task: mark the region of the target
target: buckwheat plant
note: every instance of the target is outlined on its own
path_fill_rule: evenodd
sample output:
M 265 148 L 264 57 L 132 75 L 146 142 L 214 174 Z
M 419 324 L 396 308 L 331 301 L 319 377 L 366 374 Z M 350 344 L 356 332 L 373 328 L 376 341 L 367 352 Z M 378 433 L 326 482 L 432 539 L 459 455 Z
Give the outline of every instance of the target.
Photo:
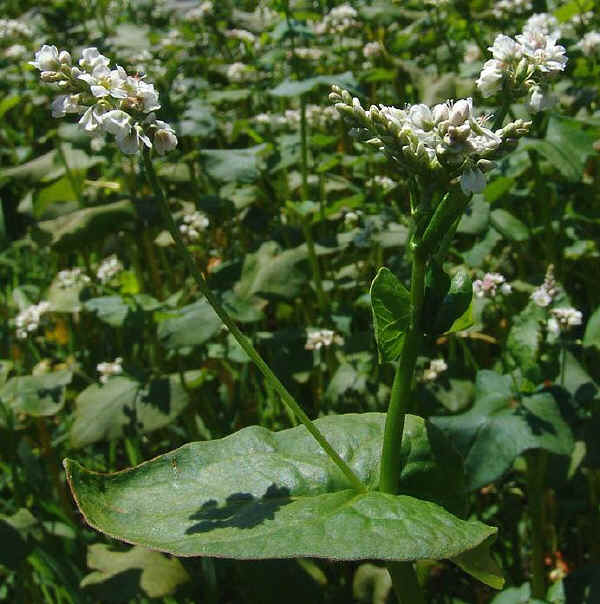
M 53 103 L 54 114 L 78 113 L 83 130 L 114 133 L 118 147 L 127 154 L 142 149 L 143 169 L 161 216 L 190 275 L 227 330 L 262 374 L 269 390 L 278 395 L 289 412 L 301 425 L 275 434 L 255 425 L 219 441 L 192 443 L 118 475 L 97 475 L 69 459 L 64 462 L 68 480 L 80 509 L 90 525 L 118 539 L 183 556 L 211 556 L 247 559 L 314 557 L 343 560 L 379 559 L 386 562 L 401 604 L 421 604 L 425 601 L 411 562 L 448 558 L 476 577 L 497 588 L 504 582 L 488 553 L 497 529 L 460 517 L 465 505 L 462 460 L 443 434 L 409 411 L 413 408 L 416 362 L 426 336 L 437 336 L 460 328 L 471 302 L 474 288 L 467 274 L 460 271 L 451 278 L 442 271 L 443 260 L 471 194 L 482 190 L 495 160 L 509 152 L 529 129 L 529 122 L 518 120 L 492 130 L 487 117 L 477 115 L 470 98 L 429 107 L 422 104 L 398 108 L 379 105 L 366 109 L 346 91 L 334 86 L 329 97 L 357 140 L 372 144 L 388 158 L 389 177 L 409 187 L 412 224 L 409 252 L 413 263 L 410 292 L 386 267 L 379 270 L 370 291 L 379 361 L 397 363 L 388 412 L 328 416 L 312 421 L 238 326 L 206 281 L 173 218 L 152 162 L 153 150 L 161 154 L 173 149 L 177 141 L 171 129 L 153 116 L 159 105 L 155 88 L 138 77 L 127 76 L 121 68 L 109 69 L 109 60 L 94 49 L 85 49 L 78 67 L 72 66 L 70 54 L 45 45 L 33 61 L 45 81 L 57 83 L 62 93 Z M 332 329 L 308 333 L 306 348 L 315 350 L 343 341 Z M 337 10 L 336 29 L 350 27 L 354 22 L 353 8 Z M 439 374 L 444 368 L 439 360 L 429 368 Z M 329 313 L 327 298 L 322 298 L 325 313 Z

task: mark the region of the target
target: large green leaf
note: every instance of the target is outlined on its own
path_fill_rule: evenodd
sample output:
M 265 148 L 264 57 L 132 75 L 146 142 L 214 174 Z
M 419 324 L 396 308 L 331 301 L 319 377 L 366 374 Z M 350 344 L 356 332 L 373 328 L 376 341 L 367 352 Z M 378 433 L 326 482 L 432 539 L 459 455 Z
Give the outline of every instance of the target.
M 508 211 L 499 208 L 492 211 L 490 217 L 492 226 L 507 239 L 512 241 L 521 242 L 527 240 L 529 237 L 529 230 L 525 224 Z
M 115 439 L 122 436 L 127 426 L 134 426 L 140 431 L 149 432 L 169 424 L 189 404 L 189 396 L 181 383 L 179 373 L 155 379 L 145 384 L 124 376 L 111 377 L 106 384 L 92 384 L 80 393 L 76 400 L 75 420 L 70 429 L 71 444 L 75 447 L 81 447 L 98 441 Z M 198 376 L 199 372 L 185 372 L 186 383 L 191 382 Z
M 268 147 L 265 143 L 256 146 L 244 149 L 233 149 L 201 150 L 200 155 L 205 159 L 205 168 L 208 174 L 217 181 L 224 182 L 230 182 L 235 181 L 245 183 L 250 183 L 259 178 L 260 172 L 264 157 L 268 151 Z
M 86 310 L 96 314 L 99 320 L 113 327 L 120 327 L 124 325 L 132 309 L 121 296 L 116 295 L 112 296 L 105 296 L 88 299 L 83 305 Z
M 583 340 L 583 345 L 586 347 L 594 347 L 600 350 L 600 306 L 594 312 L 588 319 Z
M 356 89 L 357 83 L 352 73 L 348 71 L 337 75 L 322 75 L 300 80 L 285 80 L 274 88 L 270 90 L 270 94 L 279 97 L 291 97 L 296 98 L 313 90 L 319 86 L 336 84 L 347 89 Z
M 306 283 L 307 278 L 305 272 L 297 266 L 299 262 L 307 258 L 307 249 L 305 245 L 283 251 L 276 241 L 268 241 L 263 243 L 255 253 L 247 254 L 245 258 L 240 280 L 235 287 L 235 292 L 242 300 L 257 294 L 269 294 L 290 298 L 299 294 Z
M 222 325 L 221 321 L 207 301 L 203 298 L 199 301 L 163 315 L 164 319 L 158 325 L 158 336 L 164 346 L 170 349 L 177 349 L 185 347 L 201 345 L 217 334 Z
M 444 431 L 464 456 L 468 489 L 476 489 L 499 479 L 510 467 L 518 455 L 530 449 L 544 449 L 559 455 L 569 455 L 573 447 L 573 437 L 569 427 L 562 417 L 557 403 L 550 391 L 542 391 L 527 395 L 519 395 L 513 391 L 511 376 L 503 376 L 488 370 L 478 371 L 476 382 L 476 398 L 473 407 L 467 412 L 456 416 L 431 418 L 433 423 Z
M 54 247 L 59 251 L 69 251 L 84 246 L 89 246 L 92 242 L 101 241 L 105 238 L 107 234 L 115 231 L 115 224 L 120 231 L 131 225 L 135 216 L 135 211 L 132 203 L 127 200 L 115 202 L 87 208 L 66 214 L 53 219 L 38 222 L 32 234 L 35 240 L 44 245 L 48 244 Z
M 408 291 L 389 269 L 381 267 L 371 285 L 371 301 L 373 316 L 375 336 L 378 348 L 380 362 L 393 361 L 400 357 L 405 333 L 409 326 L 411 310 L 410 295 Z
M 454 324 L 467 312 L 471 303 L 473 296 L 473 286 L 470 278 L 467 272 L 463 270 L 459 270 L 452 277 L 448 291 L 437 310 L 437 314 L 433 334 L 437 334 L 452 331 L 456 331 L 459 329 L 453 329 Z M 463 326 L 463 322 L 460 322 L 460 329 L 464 329 L 467 325 Z
M 209 556 L 248 559 L 299 557 L 319 557 L 344 560 L 363 559 L 407 560 L 452 558 L 479 546 L 494 535 L 496 530 L 477 521 L 463 521 L 436 503 L 404 494 L 396 496 L 371 490 L 365 494 L 356 492 L 303 426 L 274 433 L 254 425 L 221 440 L 191 443 L 131 469 L 113 474 L 100 474 L 86 470 L 74 460 L 64 460 L 68 480 L 80 509 L 90 526 L 122 540 L 182 556 Z M 315 422 L 335 449 L 371 489 L 378 485 L 380 456 L 385 414 L 367 413 L 323 417 Z M 404 449 L 405 462 L 400 482 L 401 493 L 423 484 L 428 491 L 442 489 L 433 482 L 446 482 L 445 492 L 454 490 L 443 469 L 451 468 L 448 477 L 456 475 L 455 456 L 448 456 L 449 444 L 437 452 L 422 442 L 431 433 L 421 418 L 407 415 Z
M 54 372 L 38 375 L 17 376 L 9 379 L 0 390 L 0 403 L 11 409 L 13 413 L 30 415 L 35 417 L 55 415 L 63 406 L 65 401 L 65 387 L 72 381 L 72 372 L 68 370 L 62 370 Z M 4 414 L 0 414 L 0 426 L 2 424 Z
M 507 349 L 522 372 L 526 377 L 535 383 L 541 381 L 541 373 L 538 361 L 543 334 L 542 329 L 542 324 L 546 319 L 546 310 L 540 307 L 531 300 L 524 309 L 515 317 L 507 339 Z
M 180 584 L 189 581 L 189 576 L 179 560 L 167 557 L 160 553 L 140 547 L 134 547 L 125 552 L 112 550 L 108 544 L 97 543 L 88 547 L 87 564 L 93 571 L 81 580 L 81 587 L 92 593 L 97 601 L 127 602 L 138 595 L 140 588 L 150 598 L 160 598 L 173 593 Z

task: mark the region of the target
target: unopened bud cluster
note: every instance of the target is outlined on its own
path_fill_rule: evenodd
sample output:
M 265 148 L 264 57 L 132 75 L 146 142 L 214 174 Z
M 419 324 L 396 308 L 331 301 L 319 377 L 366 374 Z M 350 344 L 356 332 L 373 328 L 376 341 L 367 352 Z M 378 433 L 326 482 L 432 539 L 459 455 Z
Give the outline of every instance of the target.
M 448 368 L 448 366 L 444 359 L 433 359 L 430 361 L 429 368 L 425 369 L 422 377 L 422 381 L 429 382 L 436 380 L 441 373 L 445 372 Z
M 514 39 L 503 34 L 497 36 L 492 46 L 488 48 L 494 57 L 486 62 L 477 81 L 477 86 L 484 97 L 490 97 L 502 91 L 515 98 L 528 94 L 530 107 L 535 111 L 540 111 L 548 108 L 555 104 L 557 98 L 549 92 L 548 86 L 553 76 L 564 70 L 567 62 L 565 47 L 555 44 L 561 33 L 555 30 L 548 34 L 544 31 L 552 26 L 552 22 L 547 19 L 531 21 L 521 34 Z
M 360 25 L 356 18 L 358 17 L 357 11 L 350 4 L 344 4 L 335 7 L 324 17 L 322 21 L 314 25 L 314 30 L 316 34 L 341 34 Z
M 494 132 L 486 127 L 488 116 L 475 117 L 471 98 L 445 102 L 432 107 L 422 104 L 408 105 L 403 109 L 381 105 L 365 110 L 358 99 L 336 85 L 328 97 L 351 127 L 350 134 L 360 141 L 373 145 L 385 154 L 403 174 L 411 175 L 418 174 L 438 183 L 446 189 L 450 181 L 458 177 L 463 191 L 467 194 L 481 192 L 486 186 L 485 174 L 495 166 L 493 160 L 514 149 L 518 138 L 527 134 L 531 123 L 519 119 Z
M 81 115 L 78 126 L 91 136 L 97 136 L 107 132 L 115 136 L 118 147 L 126 154 L 135 154 L 141 146 L 152 147 L 161 155 L 175 148 L 178 143 L 174 130 L 166 123 L 155 118 L 154 111 L 160 108 L 158 94 L 153 85 L 144 81 L 143 76 L 129 76 L 123 67 L 109 68 L 110 60 L 93 47 L 84 49 L 77 66 L 72 65 L 71 55 L 65 50 L 59 52 L 56 46 L 43 45 L 30 64 L 41 71 L 41 80 L 57 84 L 62 93 L 55 98 L 52 104 L 52 116 L 58 118 L 70 113 Z
M 563 307 L 559 308 L 555 308 L 550 311 L 552 315 L 548 321 L 547 327 L 549 332 L 558 335 L 562 332 L 566 332 L 571 330 L 574 327 L 582 324 L 583 315 L 580 311 L 572 307 Z

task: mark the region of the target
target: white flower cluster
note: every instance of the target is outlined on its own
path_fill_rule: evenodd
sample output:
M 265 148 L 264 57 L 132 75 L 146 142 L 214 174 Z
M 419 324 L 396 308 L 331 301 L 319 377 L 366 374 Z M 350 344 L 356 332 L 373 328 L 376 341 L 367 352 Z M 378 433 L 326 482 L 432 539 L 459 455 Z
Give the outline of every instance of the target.
M 11 59 L 20 59 L 25 57 L 25 55 L 29 55 L 29 49 L 25 46 L 21 44 L 11 44 L 4 52 L 4 57 Z
M 36 305 L 31 305 L 20 312 L 15 319 L 16 331 L 17 338 L 22 339 L 26 339 L 28 335 L 38 329 L 41 317 L 45 313 L 50 309 L 50 303 L 47 301 L 43 301 Z
M 478 60 L 481 56 L 481 50 L 476 43 L 471 42 L 466 45 L 465 49 L 464 58 L 465 63 L 469 64 L 474 62 Z
M 307 335 L 307 341 L 305 345 L 305 349 L 310 350 L 320 350 L 323 346 L 328 347 L 335 343 L 337 345 L 343 345 L 344 341 L 343 337 L 332 330 L 326 329 L 322 329 L 320 330 L 308 330 Z
M 295 129 L 299 127 L 301 119 L 301 114 L 300 109 L 288 109 L 282 114 L 272 114 L 264 113 L 258 114 L 253 118 L 256 123 L 269 126 L 274 129 Z M 312 128 L 319 129 L 326 129 L 339 120 L 339 114 L 334 108 L 329 106 L 325 107 L 313 104 L 306 105 L 306 116 L 307 122 Z
M 348 210 L 344 212 L 344 224 L 347 226 L 352 227 L 356 225 L 359 221 L 364 212 L 357 210 Z
M 113 254 L 102 261 L 97 271 L 97 277 L 104 285 L 108 282 L 120 272 L 122 271 L 124 267 L 118 258 Z
M 209 220 L 205 214 L 198 211 L 183 215 L 183 223 L 179 227 L 180 232 L 184 238 L 191 242 L 197 241 L 200 237 L 200 233 L 206 229 L 209 225 Z
M 101 374 L 99 379 L 102 384 L 106 384 L 109 378 L 112 376 L 121 374 L 123 371 L 122 364 L 123 360 L 121 357 L 117 357 L 114 361 L 110 362 L 102 362 L 97 365 L 97 371 Z
M 359 26 L 359 22 L 355 19 L 358 15 L 357 11 L 349 4 L 343 4 L 334 8 L 324 17 L 322 21 L 314 25 L 314 30 L 316 34 L 340 34 Z
M 502 295 L 507 295 L 512 292 L 512 288 L 506 281 L 505 277 L 499 273 L 486 273 L 483 279 L 478 279 L 473 282 L 473 291 L 475 296 L 479 298 L 492 298 L 496 296 L 499 290 Z
M 378 41 L 366 43 L 362 51 L 365 58 L 370 59 L 377 57 L 383 54 L 384 49 L 382 44 Z
M 516 36 L 516 40 L 503 34 L 498 35 L 489 49 L 494 57 L 486 62 L 477 81 L 477 86 L 484 97 L 489 97 L 503 90 L 517 97 L 525 94 L 529 94 L 529 103 L 533 110 L 540 111 L 551 107 L 557 100 L 548 90 L 549 79 L 557 73 L 564 70 L 567 62 L 564 47 L 556 44 L 559 34 L 547 34 L 537 29 L 530 29 Z
M 558 335 L 562 332 L 570 331 L 574 327 L 582 324 L 582 318 L 583 316 L 581 312 L 572 307 L 563 307 L 561 308 L 555 308 L 550 311 L 552 315 L 548 321 L 547 327 L 549 332 Z
M 291 59 L 294 54 L 298 58 L 305 60 L 319 60 L 324 54 L 322 50 L 317 48 L 309 47 L 296 47 L 292 53 L 291 49 L 287 54 L 287 58 Z
M 412 174 L 417 173 L 429 178 L 435 176 L 446 185 L 453 179 L 459 177 L 462 190 L 467 194 L 481 192 L 487 183 L 484 173 L 496 166 L 492 160 L 515 147 L 517 138 L 526 134 L 531 123 L 519 120 L 493 132 L 486 127 L 488 116 L 475 117 L 471 98 L 445 102 L 432 107 L 422 104 L 408 105 L 403 109 L 381 105 L 366 110 L 362 107 L 358 98 L 352 98 L 349 92 L 333 85 L 329 98 L 351 127 L 350 134 L 359 140 L 374 145 L 381 151 L 404 173 Z
M 494 3 L 493 13 L 497 17 L 513 14 L 521 14 L 530 11 L 532 8 L 532 4 L 531 0 L 501 0 Z
M 191 22 L 196 21 L 200 21 L 212 15 L 214 11 L 214 6 L 212 1 L 207 0 L 202 2 L 196 7 L 190 10 L 185 13 L 184 20 Z
M 239 29 L 233 29 L 225 31 L 225 37 L 232 39 L 238 40 L 245 43 L 250 45 L 255 44 L 257 40 L 256 35 L 247 30 Z
M 386 193 L 394 189 L 398 185 L 394 180 L 387 176 L 380 175 L 376 175 L 369 179 L 366 184 L 371 187 L 380 187 Z
M 422 378 L 423 381 L 432 381 L 436 380 L 439 375 L 444 372 L 448 369 L 448 367 L 445 360 L 440 358 L 441 359 L 433 359 L 431 360 L 428 368 L 424 370 Z
M 256 79 L 257 72 L 251 67 L 241 62 L 234 62 L 227 67 L 227 77 L 231 82 L 238 83 L 245 83 Z
M 529 33 L 540 32 L 547 36 L 555 36 L 557 39 L 560 38 L 562 33 L 560 25 L 557 19 L 549 13 L 535 13 L 529 17 L 523 27 L 523 34 Z
M 158 94 L 153 85 L 145 82 L 142 76 L 129 76 L 121 65 L 111 70 L 109 66 L 110 60 L 93 47 L 84 49 L 77 67 L 72 65 L 71 55 L 66 51 L 59 52 L 55 46 L 43 45 L 30 64 L 41 71 L 41 80 L 56 83 L 64 93 L 57 96 L 52 103 L 52 116 L 58 118 L 63 117 L 68 113 L 80 114 L 79 126 L 92 137 L 107 132 L 114 135 L 118 146 L 125 154 L 135 154 L 142 145 L 155 149 L 161 155 L 175 148 L 177 141 L 174 131 L 168 124 L 155 118 L 154 111 L 160 108 Z
M 0 21 L 0 42 L 11 40 L 15 38 L 30 38 L 33 36 L 33 32 L 28 25 L 18 20 L 1 18 Z
M 580 49 L 585 56 L 591 56 L 596 54 L 600 54 L 600 32 L 594 31 L 590 31 L 585 34 L 580 41 L 576 44 L 576 48 Z
M 546 307 L 550 305 L 555 297 L 558 293 L 558 286 L 554 277 L 554 267 L 551 263 L 547 269 L 544 281 L 542 285 L 535 289 L 531 296 L 531 298 L 535 304 L 541 307 Z
M 85 274 L 81 268 L 75 267 L 77 268 L 61 270 L 57 275 L 59 287 L 62 289 L 70 288 L 82 284 L 86 284 L 90 282 L 90 278 Z

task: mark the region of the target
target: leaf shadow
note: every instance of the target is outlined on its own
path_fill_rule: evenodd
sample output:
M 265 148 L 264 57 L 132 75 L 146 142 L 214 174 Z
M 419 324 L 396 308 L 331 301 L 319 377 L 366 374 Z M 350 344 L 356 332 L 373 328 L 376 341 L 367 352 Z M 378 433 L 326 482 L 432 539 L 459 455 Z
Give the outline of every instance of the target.
M 142 403 L 156 407 L 162 414 L 169 415 L 171 408 L 171 384 L 168 378 L 159 378 L 151 381 L 148 385 L 147 389 L 141 393 L 141 401 Z
M 520 416 L 524 419 L 535 436 L 540 436 L 547 434 L 558 435 L 555 426 L 550 422 L 535 414 L 523 406 L 519 406 L 514 411 L 515 415 Z
M 234 493 L 227 497 L 224 505 L 220 506 L 216 500 L 210 500 L 204 503 L 201 508 L 190 516 L 190 520 L 197 520 L 198 522 L 187 529 L 185 534 L 193 534 L 207 532 L 217 529 L 230 527 L 234 528 L 247 529 L 253 528 L 266 520 L 273 519 L 276 511 L 285 505 L 291 503 L 290 490 L 286 487 L 280 487 L 273 483 L 267 489 L 262 497 L 256 497 L 249 493 Z

